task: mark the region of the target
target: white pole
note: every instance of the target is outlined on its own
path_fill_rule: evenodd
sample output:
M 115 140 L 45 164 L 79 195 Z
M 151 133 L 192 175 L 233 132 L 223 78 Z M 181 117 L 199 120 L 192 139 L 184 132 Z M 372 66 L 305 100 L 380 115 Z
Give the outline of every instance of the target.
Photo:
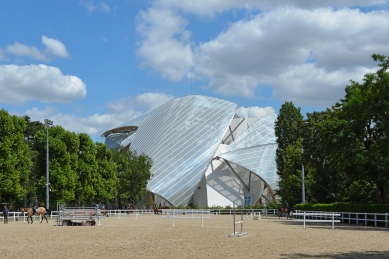
M 203 227 L 203 209 L 201 212 L 201 219 L 202 223 L 201 227 Z
M 303 226 L 304 224 L 303 229 L 305 229 L 305 219 L 306 221 L 305 210 L 304 212 L 304 219 L 303 222 L 304 222 Z
M 302 163 L 302 204 L 305 204 L 305 177 L 304 172 L 303 157 L 304 151 L 302 147 L 302 155 L 301 159 Z

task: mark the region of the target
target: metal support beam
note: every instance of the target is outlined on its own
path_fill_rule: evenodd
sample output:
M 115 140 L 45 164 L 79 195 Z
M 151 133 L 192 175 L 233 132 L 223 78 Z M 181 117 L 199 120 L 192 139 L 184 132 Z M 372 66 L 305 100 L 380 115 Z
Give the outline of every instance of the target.
M 231 127 L 229 126 L 230 130 L 230 134 L 224 139 L 227 139 L 231 136 L 234 141 L 233 133 L 234 133 L 237 128 L 238 130 L 238 127 L 245 121 L 244 117 L 241 122 L 234 128 L 234 131 L 233 129 L 231 133 Z M 224 144 L 224 140 L 222 140 L 222 144 Z
M 223 160 L 233 172 L 243 184 L 246 188 L 248 191 L 249 193 L 250 191 L 249 185 L 248 187 L 246 184 L 241 178 L 238 174 L 233 168 L 228 161 L 223 159 Z

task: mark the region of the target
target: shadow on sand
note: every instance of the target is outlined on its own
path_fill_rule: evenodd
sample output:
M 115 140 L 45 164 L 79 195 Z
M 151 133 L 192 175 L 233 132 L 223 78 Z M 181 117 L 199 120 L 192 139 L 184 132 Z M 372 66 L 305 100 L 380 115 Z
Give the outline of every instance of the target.
M 382 259 L 389 258 L 389 251 L 384 251 L 380 252 L 374 251 L 363 251 L 365 252 L 360 252 L 342 253 L 332 254 L 328 253 L 320 255 L 315 256 L 303 254 L 284 254 L 280 255 L 283 256 L 280 258 L 325 258 L 338 259 L 353 258 L 358 259 L 367 258 L 372 259 Z

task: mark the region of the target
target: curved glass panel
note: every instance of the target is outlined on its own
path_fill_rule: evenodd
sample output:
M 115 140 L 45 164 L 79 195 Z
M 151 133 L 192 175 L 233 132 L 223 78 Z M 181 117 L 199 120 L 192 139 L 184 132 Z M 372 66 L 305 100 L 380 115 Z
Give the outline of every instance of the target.
M 141 153 L 145 153 L 153 159 L 153 166 L 150 170 L 154 175 L 147 185 L 148 190 L 155 193 L 169 201 L 173 205 L 177 206 L 181 204 L 186 205 L 193 194 L 195 189 L 202 178 L 223 137 L 226 130 L 234 115 L 237 108 L 237 104 L 211 97 L 194 95 L 190 95 L 172 100 L 156 109 L 143 121 L 131 143 L 131 149 Z
M 276 139 L 274 129 L 275 118 L 269 115 L 267 115 L 262 117 L 258 120 L 250 127 L 245 131 L 233 142 L 224 150 L 220 152 L 222 153 L 229 152 L 238 149 L 255 146 L 267 144 L 272 143 L 276 143 Z
M 255 173 L 268 183 L 274 191 L 277 187 L 278 179 L 276 164 L 276 155 L 277 143 L 272 143 L 263 145 L 240 149 L 218 155 L 222 158 L 244 167 Z
M 130 145 L 132 141 L 135 137 L 136 135 L 136 130 L 135 132 L 120 143 L 121 147 L 126 147 Z
M 276 167 L 276 151 L 277 147 L 274 129 L 275 118 L 271 116 L 267 115 L 262 117 L 249 128 L 225 149 L 219 154 L 220 157 L 227 160 L 244 167 L 255 173 L 267 182 L 274 191 L 277 188 L 278 178 Z

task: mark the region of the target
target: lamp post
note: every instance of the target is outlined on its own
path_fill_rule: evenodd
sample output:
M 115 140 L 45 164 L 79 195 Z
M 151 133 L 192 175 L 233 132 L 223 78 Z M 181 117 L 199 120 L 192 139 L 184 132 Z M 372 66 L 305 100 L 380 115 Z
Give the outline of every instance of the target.
M 302 147 L 302 158 L 301 156 L 302 164 L 302 204 L 305 204 L 305 179 L 304 172 L 303 157 L 304 151 Z
M 52 121 L 48 119 L 44 119 L 46 130 L 46 156 L 47 154 L 46 159 L 46 209 L 49 209 L 49 190 L 50 192 L 49 184 L 50 186 L 49 179 L 49 140 L 48 136 L 49 132 L 48 130 L 51 125 L 53 125 L 53 121 Z

